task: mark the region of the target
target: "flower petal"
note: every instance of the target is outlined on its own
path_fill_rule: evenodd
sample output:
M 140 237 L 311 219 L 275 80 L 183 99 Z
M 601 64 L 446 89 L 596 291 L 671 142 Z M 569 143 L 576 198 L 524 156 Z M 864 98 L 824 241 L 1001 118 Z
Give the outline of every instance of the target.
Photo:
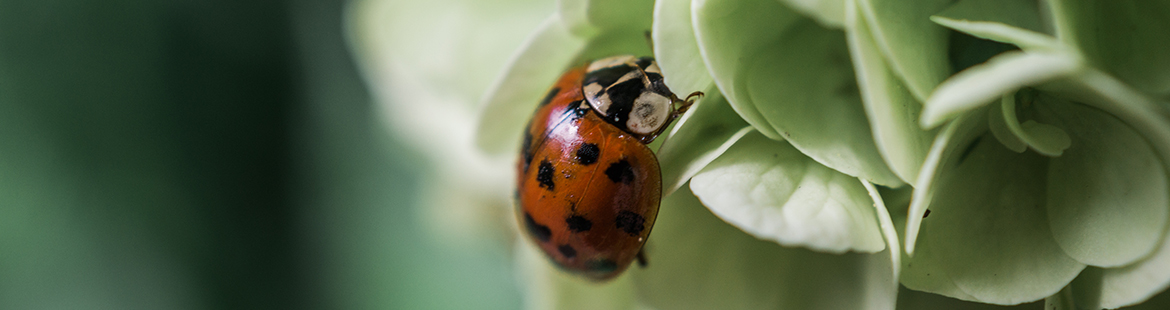
M 947 0 L 906 1 L 898 0 L 857 0 L 858 7 L 872 32 L 872 36 L 895 73 L 903 79 L 910 92 L 918 101 L 925 101 L 927 97 L 951 72 L 947 58 L 947 30 L 929 21 L 928 17 L 944 9 L 951 1 Z
M 1004 94 L 1015 91 L 1022 87 L 1036 85 L 1060 77 L 1069 76 L 1082 68 L 1082 62 L 1076 56 L 1066 52 L 1037 52 L 1033 53 L 1007 52 L 993 58 L 986 63 L 972 67 L 957 74 L 939 86 L 926 102 L 925 107 L 922 112 L 921 125 L 928 128 L 932 128 L 962 113 L 988 104 L 999 98 Z
M 742 89 L 748 78 L 737 72 L 746 67 L 744 58 L 758 54 L 764 45 L 783 35 L 787 28 L 805 19 L 775 1 L 754 0 L 742 1 L 693 0 L 691 14 L 697 40 L 703 59 L 715 82 L 738 114 L 746 121 L 766 136 L 778 140 L 783 138 L 771 125 L 751 99 Z
M 966 0 L 960 1 L 936 15 L 929 17 L 932 21 L 946 27 L 978 37 L 990 40 L 1017 45 L 1027 51 L 1048 51 L 1067 48 L 1054 37 L 1043 32 L 1042 19 L 1038 3 L 1034 1 L 992 0 Z
M 914 257 L 909 264 L 931 266 L 940 269 L 963 294 L 951 297 L 959 298 L 972 297 L 975 301 L 1006 305 L 1034 301 L 1051 295 L 1069 283 L 1085 267 L 1064 253 L 1053 238 L 1043 209 L 1046 159 L 1034 153 L 1015 153 L 994 142 L 983 128 L 983 134 L 955 149 L 963 151 L 949 154 L 940 167 L 942 171 L 934 185 L 929 217 L 922 221 L 918 247 L 923 252 L 927 246 L 938 257 Z M 921 274 L 902 278 L 906 286 L 946 295 L 949 286 L 933 288 L 927 282 L 911 283 L 930 276 Z
M 655 56 L 664 78 L 665 82 L 670 89 L 681 94 L 685 94 L 698 90 L 704 90 L 714 83 L 703 61 L 692 22 L 691 5 L 691 0 L 661 0 L 655 2 L 653 29 L 652 36 L 655 47 Z
M 1170 186 L 1164 166 L 1155 152 L 1142 136 L 1116 118 L 1098 110 L 1075 103 L 1037 101 L 1038 117 L 1059 126 L 1072 135 L 1074 147 L 1069 149 L 1061 156 L 1050 160 L 1047 187 L 1047 212 L 1054 237 L 1068 255 L 1083 263 L 1100 267 L 1114 267 L 1132 263 L 1147 256 L 1159 245 L 1170 218 Z
M 846 30 L 853 63 L 867 116 L 871 126 L 874 140 L 884 160 L 903 182 L 911 183 L 915 179 L 930 147 L 931 142 L 937 130 L 926 131 L 920 128 L 917 121 L 923 106 L 913 96 L 897 76 L 888 68 L 873 39 L 863 16 L 856 13 L 856 5 L 850 0 L 846 11 L 847 21 Z
M 1141 91 L 1163 98 L 1170 96 L 1170 40 L 1165 39 L 1170 30 L 1170 2 L 1159 1 L 1125 0 L 1121 1 L 1047 1 L 1052 8 L 1053 21 L 1059 38 L 1064 42 L 1080 49 L 1088 60 L 1122 81 Z
M 1057 127 L 1027 119 L 1022 125 L 1017 117 L 1016 93 L 1003 95 L 999 108 L 1002 113 L 1002 119 L 1008 130 L 1021 142 L 1041 154 L 1054 157 L 1060 156 L 1064 150 L 1070 147 L 1071 143 L 1069 135 L 1063 130 Z M 1039 103 L 1029 102 L 1025 105 L 1034 105 Z M 1044 96 L 1045 100 L 1050 97 Z
M 800 248 L 787 248 L 749 235 L 714 216 L 684 189 L 666 198 L 653 234 L 647 245 L 648 268 L 631 270 L 638 289 L 640 301 L 655 309 L 893 309 L 897 291 L 889 252 L 875 254 L 849 253 L 839 255 L 815 252 Z
M 845 11 L 846 3 L 851 1 L 835 0 L 779 0 L 793 9 L 815 20 L 823 27 L 837 29 L 843 28 L 845 23 Z
M 691 189 L 714 213 L 733 225 L 759 238 L 774 241 L 787 246 L 804 246 L 819 251 L 839 253 L 851 250 L 873 253 L 882 250 L 884 246 L 871 201 L 863 187 L 851 177 L 818 164 L 783 141 L 770 140 L 758 133 L 750 133 L 692 178 Z
M 760 0 L 738 2 L 730 1 L 700 1 L 695 5 L 700 45 L 716 83 L 739 114 L 766 136 L 777 140 L 784 139 L 818 162 L 849 175 L 857 176 L 878 184 L 896 186 L 903 183 L 884 163 L 873 140 L 859 95 L 855 92 L 856 82 L 850 65 L 843 33 L 822 28 L 811 20 L 790 16 L 792 12 L 774 1 Z
M 719 92 L 713 86 L 705 97 L 695 104 L 677 123 L 657 153 L 662 172 L 664 195 L 668 195 L 682 186 L 693 176 L 721 155 L 737 141 L 754 129 L 738 116 Z
M 1158 248 L 1150 257 L 1133 264 L 1118 268 L 1104 269 L 1102 277 L 1102 287 L 1100 299 L 1100 306 L 1111 309 L 1133 305 L 1144 302 L 1157 294 L 1170 295 L 1165 291 L 1170 285 L 1170 238 L 1163 236 Z
M 477 131 L 476 144 L 482 150 L 491 154 L 498 154 L 518 150 L 521 130 L 540 99 L 572 60 L 586 46 L 586 40 L 572 35 L 555 15 L 546 20 L 507 65 L 507 69 L 497 81 L 483 101 Z

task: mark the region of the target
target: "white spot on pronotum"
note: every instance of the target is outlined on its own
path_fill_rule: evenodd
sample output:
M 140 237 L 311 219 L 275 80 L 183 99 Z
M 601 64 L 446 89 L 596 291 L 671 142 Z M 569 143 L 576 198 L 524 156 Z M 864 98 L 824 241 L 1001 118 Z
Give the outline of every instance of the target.
M 583 87 L 583 92 L 587 102 L 597 111 L 603 115 L 605 115 L 610 105 L 610 101 L 607 94 L 604 91 L 604 87 L 597 83 L 591 83 Z

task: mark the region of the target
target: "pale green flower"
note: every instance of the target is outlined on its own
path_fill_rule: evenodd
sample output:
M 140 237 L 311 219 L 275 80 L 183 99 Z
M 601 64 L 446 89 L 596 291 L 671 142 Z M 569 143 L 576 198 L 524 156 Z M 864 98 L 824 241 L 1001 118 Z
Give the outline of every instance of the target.
M 1162 1 L 874 0 L 661 0 L 657 1 L 563 0 L 556 3 L 520 1 L 489 5 L 471 1 L 393 3 L 359 14 L 356 45 L 374 85 L 386 85 L 385 104 L 418 139 L 417 145 L 443 162 L 462 161 L 436 173 L 437 197 L 451 191 L 463 206 L 435 205 L 437 224 L 452 216 L 462 228 L 511 225 L 511 170 L 523 125 L 541 96 L 564 69 L 587 60 L 617 54 L 655 55 L 669 87 L 677 93 L 708 93 L 656 144 L 666 193 L 654 233 L 647 243 L 650 267 L 634 269 L 608 284 L 596 284 L 559 272 L 522 238 L 514 238 L 519 276 L 530 309 L 884 309 L 986 308 L 1032 302 L 1028 307 L 1113 308 L 1141 303 L 1170 286 L 1170 247 L 1164 246 L 1170 207 L 1166 162 L 1170 162 L 1170 20 L 1170 3 Z M 488 229 L 454 231 L 473 236 Z M 651 30 L 653 50 L 643 35 Z

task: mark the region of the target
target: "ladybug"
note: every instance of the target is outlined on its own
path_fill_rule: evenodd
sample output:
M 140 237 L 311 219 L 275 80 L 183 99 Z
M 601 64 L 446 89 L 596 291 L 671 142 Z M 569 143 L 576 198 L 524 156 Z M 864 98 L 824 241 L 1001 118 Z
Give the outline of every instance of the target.
M 681 100 L 665 86 L 661 72 L 653 58 L 624 55 L 605 58 L 570 69 L 561 76 L 537 107 L 524 133 L 517 173 L 517 218 L 526 233 L 559 268 L 597 280 L 611 279 L 621 273 L 635 258 L 644 263 L 640 252 L 656 219 L 662 191 L 659 163 L 648 146 L 671 122 L 685 112 L 702 93 L 697 91 Z

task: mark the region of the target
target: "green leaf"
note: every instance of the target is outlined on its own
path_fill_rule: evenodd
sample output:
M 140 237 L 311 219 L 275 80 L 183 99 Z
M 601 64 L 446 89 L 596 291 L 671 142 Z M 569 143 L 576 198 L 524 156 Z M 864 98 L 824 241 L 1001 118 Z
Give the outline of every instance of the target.
M 904 275 L 903 282 L 910 287 L 941 294 L 953 293 L 956 287 L 961 293 L 950 297 L 967 298 L 986 303 L 1009 305 L 1038 300 L 1054 294 L 1071 281 L 1085 267 L 1063 252 L 1052 236 L 1043 207 L 1047 159 L 1034 153 L 1015 153 L 994 142 L 984 127 L 979 136 L 964 144 L 949 149 L 963 151 L 948 154 L 933 185 L 933 196 L 929 203 L 930 216 L 922 221 L 918 247 L 920 251 L 930 251 L 935 257 L 916 256 L 907 264 L 943 271 L 942 275 Z M 913 282 L 932 276 L 946 276 L 954 286 L 933 287 L 930 282 Z M 986 115 L 983 110 L 976 115 Z M 907 272 L 917 271 L 908 267 Z
M 1078 48 L 1091 63 L 1137 89 L 1164 98 L 1170 95 L 1170 40 L 1165 39 L 1170 30 L 1170 2 L 1133 0 L 1111 1 L 1067 1 L 1053 0 L 1047 2 L 1052 9 L 1053 20 L 1059 37 L 1062 41 Z
M 977 0 L 960 1 L 936 15 L 930 17 L 931 20 L 943 26 L 981 38 L 1016 45 L 1027 51 L 1047 51 L 1068 49 L 1055 38 L 1044 32 L 1040 10 L 1036 1 L 990 0 L 983 1 Z
M 586 40 L 573 36 L 555 16 L 546 20 L 514 57 L 504 73 L 483 101 L 477 131 L 476 144 L 480 149 L 492 154 L 500 154 L 517 150 L 521 131 L 541 97 L 565 69 L 572 59 L 586 45 Z
M 600 309 L 631 310 L 636 309 L 636 301 L 634 281 L 628 273 L 608 282 L 599 283 L 567 273 L 553 265 L 546 256 L 531 244 L 522 240 L 516 244 L 518 277 L 525 295 L 525 309 L 537 310 L 544 309 L 570 310 L 577 309 Z
M 630 272 L 635 280 L 640 302 L 654 309 L 893 309 L 897 292 L 889 253 L 863 254 L 859 253 L 833 254 L 819 253 L 799 248 L 787 248 L 749 235 L 714 216 L 685 190 L 666 197 L 654 231 L 645 248 L 648 258 L 648 268 L 633 268 Z
M 817 21 L 822 27 L 837 29 L 843 28 L 845 23 L 845 10 L 846 4 L 850 1 L 838 0 L 778 0 L 794 10 Z
M 947 30 L 929 21 L 929 16 L 940 11 L 949 4 L 952 0 L 905 1 L 899 0 L 857 0 L 858 7 L 872 32 L 873 37 L 895 73 L 902 78 L 917 100 L 924 102 L 933 89 L 951 73 L 947 58 Z
M 847 1 L 846 18 L 846 31 L 852 59 L 867 116 L 873 132 L 873 138 L 884 160 L 898 177 L 904 182 L 911 183 L 916 177 L 929 149 L 931 141 L 937 131 L 924 131 L 918 125 L 922 105 L 915 100 L 904 85 L 886 65 L 863 17 L 859 15 L 853 1 Z
M 704 98 L 694 104 L 690 110 L 681 117 L 658 151 L 657 156 L 661 167 L 664 195 L 669 195 L 687 182 L 693 176 L 723 153 L 737 141 L 754 129 L 741 119 L 730 107 L 726 100 L 713 86 Z
M 1170 217 L 1170 188 L 1164 166 L 1155 152 L 1139 134 L 1116 118 L 1095 109 L 1072 103 L 1039 101 L 1036 106 L 1040 117 L 1065 129 L 1073 136 L 1074 145 L 1061 156 L 1050 161 L 1048 176 L 1047 212 L 1054 237 L 1068 255 L 1085 264 L 1102 267 L 1114 267 L 1129 264 L 1147 256 L 1158 246 Z
M 691 189 L 714 213 L 733 225 L 758 238 L 775 241 L 786 246 L 803 246 L 819 251 L 840 253 L 851 250 L 871 253 L 882 250 L 884 246 L 871 201 L 862 185 L 851 177 L 821 165 L 805 156 L 785 142 L 771 140 L 758 133 L 749 133 L 691 179 Z
M 1054 157 L 1059 156 L 1070 146 L 1071 142 L 1068 134 L 1064 131 L 1054 126 L 1037 122 L 1033 119 L 1020 124 L 1016 114 L 1016 96 L 1013 92 L 1012 94 L 1003 95 L 1000 107 L 1003 115 L 1004 122 L 1010 132 L 1022 142 L 1037 152 L 1041 154 Z
M 702 59 L 691 18 L 691 0 L 660 0 L 655 3 L 654 19 L 652 36 L 655 48 L 655 57 L 662 72 L 665 82 L 670 89 L 679 93 L 686 94 L 692 91 L 707 89 L 713 82 Z
M 895 186 L 903 184 L 884 163 L 873 140 L 859 95 L 856 91 L 856 81 L 850 65 L 843 33 L 822 28 L 810 20 L 801 18 L 789 23 L 791 11 L 774 1 L 755 0 L 741 2 L 719 1 L 700 2 L 695 5 L 699 42 L 716 83 L 739 114 L 762 133 L 772 139 L 784 139 L 818 162 L 849 175 L 857 176 L 878 184 Z M 777 24 L 783 25 L 784 32 L 776 31 Z
M 1074 55 L 1064 52 L 1007 52 L 993 58 L 986 63 L 974 66 L 957 74 L 940 85 L 927 101 L 922 113 L 921 123 L 923 127 L 932 128 L 964 112 L 989 104 L 1003 95 L 1027 86 L 1032 86 L 1061 77 L 1069 76 L 1082 69 L 1081 61 Z

